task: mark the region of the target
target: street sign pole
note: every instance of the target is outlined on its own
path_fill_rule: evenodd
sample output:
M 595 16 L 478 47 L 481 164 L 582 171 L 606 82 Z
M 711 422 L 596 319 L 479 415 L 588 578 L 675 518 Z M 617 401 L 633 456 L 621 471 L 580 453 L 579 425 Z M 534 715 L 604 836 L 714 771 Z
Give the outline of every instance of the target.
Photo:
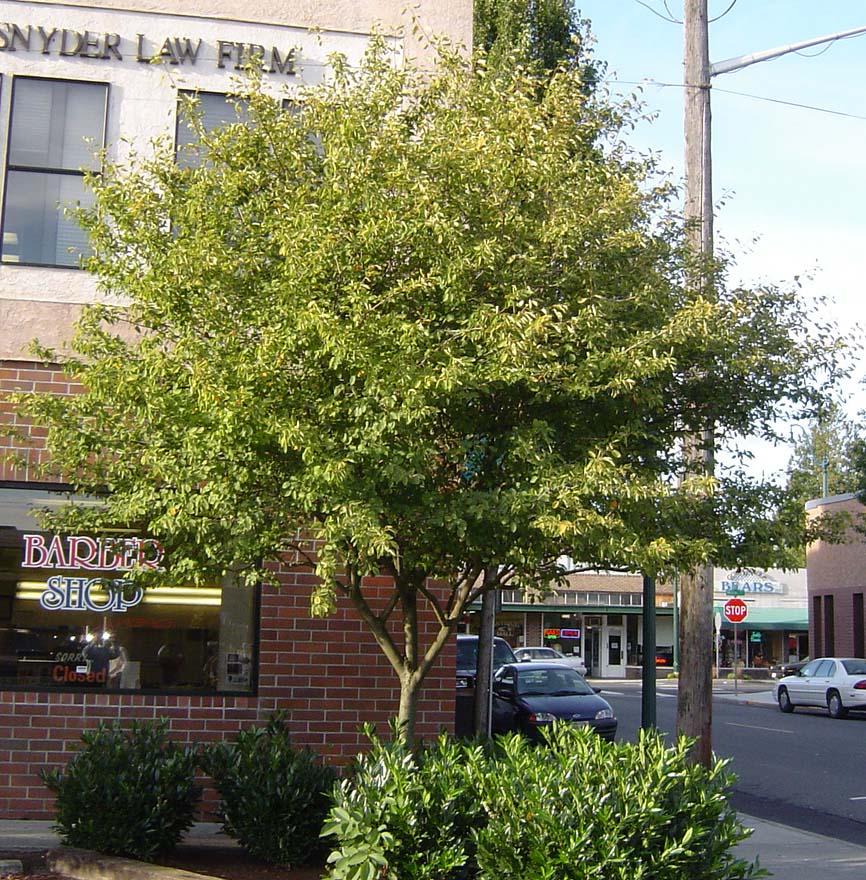
M 739 694 L 738 693 L 738 653 L 739 649 L 738 644 L 738 624 L 735 620 L 734 625 L 734 662 L 733 666 L 734 678 L 734 687 L 735 695 Z

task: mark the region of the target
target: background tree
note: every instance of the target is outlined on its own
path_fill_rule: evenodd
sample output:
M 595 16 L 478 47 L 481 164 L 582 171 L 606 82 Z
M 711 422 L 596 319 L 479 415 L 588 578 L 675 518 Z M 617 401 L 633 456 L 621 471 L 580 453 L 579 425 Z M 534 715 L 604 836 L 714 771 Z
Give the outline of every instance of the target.
M 85 386 L 81 396 L 20 395 L 19 410 L 47 428 L 45 473 L 71 481 L 78 492 L 105 492 L 105 507 L 69 507 L 49 520 L 54 527 L 101 530 L 123 524 L 155 534 L 165 543 L 170 569 L 152 576 L 200 583 L 230 573 L 250 581 L 268 577 L 272 560 L 311 564 L 321 579 L 311 598 L 313 614 L 329 614 L 340 595 L 353 605 L 399 676 L 401 730 L 413 736 L 418 689 L 468 606 L 486 591 L 511 583 L 546 587 L 561 573 L 555 561 L 565 554 L 592 566 L 658 573 L 687 569 L 710 557 L 724 565 L 769 564 L 768 548 L 782 548 L 792 539 L 758 502 L 755 487 L 743 478 L 717 484 L 688 473 L 682 443 L 712 424 L 720 436 L 771 431 L 779 412 L 815 410 L 827 370 L 834 372 L 839 342 L 814 333 L 796 295 L 775 290 L 721 291 L 710 300 L 687 290 L 681 228 L 667 216 L 667 194 L 619 141 L 620 110 L 582 89 L 579 70 L 559 69 L 539 94 L 536 75 L 489 73 L 444 50 L 435 72 L 395 67 L 384 41 L 376 40 L 359 68 L 335 58 L 332 78 L 302 92 L 297 114 L 252 81 L 244 95 L 249 120 L 203 137 L 208 162 L 178 164 L 171 143 L 92 179 L 97 204 L 82 216 L 94 247 L 88 266 L 111 301 L 86 309 L 69 354 L 38 350 Z M 394 588 L 384 605 L 368 596 L 366 577 L 385 572 Z M 433 613 L 439 630 L 422 639 L 420 611 Z M 446 598 L 428 586 L 433 578 L 446 584 Z M 604 160 L 592 149 L 604 137 Z
M 793 433 L 794 447 L 786 472 L 788 489 L 803 506 L 808 500 L 824 496 L 824 481 L 828 487 L 826 495 L 833 495 L 856 492 L 861 485 L 857 467 L 857 450 L 861 441 L 857 425 L 847 418 L 838 404 L 832 402 L 820 416 L 809 421 L 801 432 Z
M 474 7 L 473 37 L 475 48 L 482 53 L 490 69 L 507 71 L 518 65 L 526 69 L 547 74 L 561 66 L 569 67 L 581 70 L 583 88 L 591 90 L 597 82 L 603 67 L 593 60 L 589 51 L 592 41 L 589 21 L 580 18 L 573 4 L 565 0 L 476 0 Z

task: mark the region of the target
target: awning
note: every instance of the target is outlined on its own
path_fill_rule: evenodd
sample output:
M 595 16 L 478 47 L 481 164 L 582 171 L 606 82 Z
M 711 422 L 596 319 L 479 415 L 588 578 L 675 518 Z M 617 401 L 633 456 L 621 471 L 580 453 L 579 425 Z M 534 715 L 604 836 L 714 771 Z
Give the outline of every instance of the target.
M 737 625 L 740 630 L 788 631 L 808 631 L 808 613 L 806 608 L 795 608 L 749 607 L 747 619 Z M 722 613 L 722 629 L 733 629 L 734 624 L 726 620 Z M 714 609 L 721 612 L 721 606 Z

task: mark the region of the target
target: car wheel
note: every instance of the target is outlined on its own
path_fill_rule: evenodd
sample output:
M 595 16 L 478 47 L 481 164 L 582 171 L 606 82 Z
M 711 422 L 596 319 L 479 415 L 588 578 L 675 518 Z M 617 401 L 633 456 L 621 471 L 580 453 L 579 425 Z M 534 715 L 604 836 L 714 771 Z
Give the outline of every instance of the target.
M 784 713 L 790 713 L 794 711 L 794 706 L 790 699 L 789 695 L 786 688 L 783 687 L 778 690 L 777 698 L 780 711 Z
M 840 694 L 835 690 L 831 690 L 827 696 L 827 702 L 829 715 L 833 718 L 845 718 L 848 714 L 848 710 L 843 705 Z

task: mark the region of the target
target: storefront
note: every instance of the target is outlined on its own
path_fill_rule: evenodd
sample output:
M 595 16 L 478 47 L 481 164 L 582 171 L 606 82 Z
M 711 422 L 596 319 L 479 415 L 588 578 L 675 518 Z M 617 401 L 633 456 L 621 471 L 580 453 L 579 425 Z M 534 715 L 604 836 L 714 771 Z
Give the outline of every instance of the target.
M 717 658 L 718 668 L 730 668 L 736 664 L 755 669 L 768 668 L 776 663 L 796 661 L 808 655 L 808 618 L 805 570 L 785 571 L 772 569 L 741 572 L 715 570 L 714 608 Z M 735 626 L 724 618 L 724 602 L 735 597 L 741 599 L 748 609 L 746 619 Z
M 122 533 L 96 538 L 84 535 L 55 535 L 35 530 L 33 511 L 65 503 L 72 497 L 49 487 L 0 489 L 0 688 L 66 688 L 249 694 L 253 685 L 257 591 L 228 582 L 201 587 L 174 585 L 145 590 L 131 582 L 127 575 L 133 565 L 147 570 L 162 567 L 162 547 L 153 539 Z

